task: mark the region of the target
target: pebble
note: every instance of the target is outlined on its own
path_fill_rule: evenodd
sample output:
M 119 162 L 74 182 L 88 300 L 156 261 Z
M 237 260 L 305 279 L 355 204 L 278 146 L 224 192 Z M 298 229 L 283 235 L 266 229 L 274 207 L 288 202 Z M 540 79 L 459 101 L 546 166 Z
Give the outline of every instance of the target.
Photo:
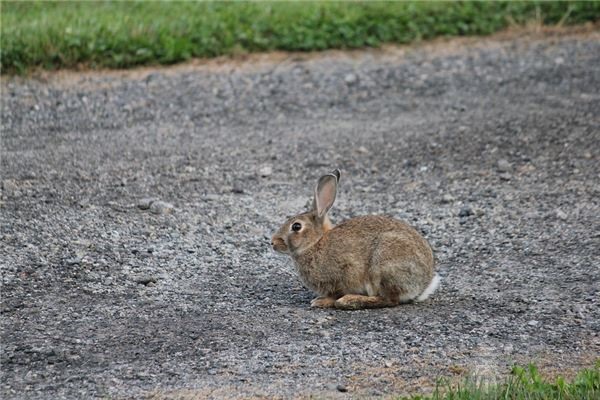
M 135 282 L 139 284 L 143 284 L 143 285 L 147 286 L 152 283 L 156 283 L 157 281 L 158 280 L 154 277 L 147 275 L 142 275 L 135 278 L 134 279 Z
M 174 206 L 170 203 L 169 203 L 162 201 L 156 201 L 152 202 L 149 209 L 151 213 L 158 214 L 167 214 L 173 212 L 174 208 Z
M 562 220 L 566 220 L 568 219 L 568 215 L 563 211 L 559 209 L 557 209 L 556 212 L 555 211 L 557 217 Z
M 263 165 L 259 170 L 259 175 L 264 178 L 265 177 L 271 176 L 273 172 L 272 166 L 270 165 Z
M 470 216 L 474 214 L 473 209 L 469 206 L 463 206 L 459 211 L 458 216 L 462 218 L 462 217 L 466 217 Z
M 500 172 L 508 172 L 512 170 L 512 165 L 505 159 L 500 159 L 497 163 L 497 170 Z
M 328 390 L 337 391 L 344 393 L 348 391 L 346 387 L 342 384 L 330 383 L 326 385 L 326 387 Z
M 444 194 L 441 199 L 441 202 L 444 204 L 452 203 L 455 199 L 452 195 L 448 194 Z
M 13 180 L 4 180 L 2 185 L 4 190 L 8 192 L 17 192 L 19 188 L 15 181 Z
M 525 213 L 524 212 L 523 217 L 526 219 L 535 219 L 539 217 L 539 212 L 535 211 L 529 211 Z
M 344 79 L 345 83 L 349 85 L 352 85 L 357 82 L 358 78 L 355 74 L 351 73 L 350 73 L 346 75 Z
M 512 176 L 510 173 L 506 172 L 502 173 L 501 173 L 497 176 L 499 176 L 501 180 L 507 181 L 511 180 Z
M 344 393 L 348 391 L 346 387 L 344 385 L 340 384 L 339 383 L 336 387 L 336 389 L 340 392 Z
M 140 209 L 145 210 L 149 209 L 152 204 L 153 203 L 158 200 L 155 198 L 144 198 L 140 200 L 139 199 L 137 206 Z
M 220 201 L 222 197 L 216 194 L 208 194 L 201 197 L 201 199 L 205 201 Z
M 76 265 L 80 264 L 82 260 L 81 257 L 73 257 L 75 258 L 68 259 L 66 260 L 66 264 L 69 265 Z

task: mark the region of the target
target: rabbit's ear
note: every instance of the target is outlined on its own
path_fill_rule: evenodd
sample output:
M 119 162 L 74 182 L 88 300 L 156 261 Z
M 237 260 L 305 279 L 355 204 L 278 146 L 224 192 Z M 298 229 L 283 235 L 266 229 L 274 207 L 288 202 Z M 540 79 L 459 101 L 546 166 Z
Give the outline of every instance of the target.
M 320 178 L 315 189 L 315 194 L 313 206 L 316 211 L 319 218 L 324 217 L 332 206 L 335 200 L 337 191 L 337 184 L 340 177 L 340 171 L 337 169 L 330 174 L 325 175 Z

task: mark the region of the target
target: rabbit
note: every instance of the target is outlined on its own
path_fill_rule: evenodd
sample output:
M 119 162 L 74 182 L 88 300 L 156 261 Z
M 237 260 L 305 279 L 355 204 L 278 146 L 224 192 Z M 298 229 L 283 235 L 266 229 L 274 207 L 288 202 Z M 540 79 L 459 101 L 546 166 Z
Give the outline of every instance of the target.
M 388 307 L 414 301 L 418 302 L 426 300 L 439 286 L 440 279 L 434 268 L 433 252 L 427 241 L 413 228 L 404 222 L 390 217 L 370 215 L 352 218 L 334 227 L 327 214 L 336 198 L 338 184 L 341 174 L 337 169 L 319 178 L 315 189 L 313 204 L 310 211 L 289 218 L 273 236 L 271 242 L 272 247 L 276 252 L 290 255 L 304 284 L 318 295 L 311 303 L 311 307 L 345 309 L 349 310 Z

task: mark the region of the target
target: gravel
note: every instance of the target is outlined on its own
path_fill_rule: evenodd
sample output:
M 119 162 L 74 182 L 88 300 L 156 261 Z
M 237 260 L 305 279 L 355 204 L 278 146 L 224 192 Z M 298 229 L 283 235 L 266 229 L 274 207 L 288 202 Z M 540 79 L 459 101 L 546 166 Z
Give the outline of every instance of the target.
M 563 373 L 592 364 L 600 353 L 599 263 L 600 259 L 600 95 L 600 42 L 597 32 L 543 37 L 448 42 L 405 50 L 297 57 L 254 65 L 236 63 L 124 73 L 72 73 L 46 79 L 2 79 L 1 215 L 0 234 L 2 375 L 0 393 L 2 399 L 238 397 L 362 397 L 430 390 L 440 376 L 504 374 L 513 363 L 535 362 Z M 308 205 L 316 177 L 336 167 L 342 170 L 340 194 L 331 215 L 334 221 L 369 213 L 393 215 L 418 227 L 433 245 L 443 281 L 440 290 L 427 302 L 389 309 L 348 312 L 309 309 L 312 294 L 301 285 L 289 260 L 275 255 L 269 248 L 269 237 L 284 219 Z

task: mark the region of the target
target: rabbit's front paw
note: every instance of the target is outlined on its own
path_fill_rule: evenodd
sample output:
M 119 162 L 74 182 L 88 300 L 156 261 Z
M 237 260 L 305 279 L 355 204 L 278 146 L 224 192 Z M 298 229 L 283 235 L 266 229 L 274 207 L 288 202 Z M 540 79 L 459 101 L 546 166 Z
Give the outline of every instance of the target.
M 335 305 L 336 300 L 334 298 L 328 297 L 317 297 L 311 301 L 311 307 L 316 308 L 333 308 Z

